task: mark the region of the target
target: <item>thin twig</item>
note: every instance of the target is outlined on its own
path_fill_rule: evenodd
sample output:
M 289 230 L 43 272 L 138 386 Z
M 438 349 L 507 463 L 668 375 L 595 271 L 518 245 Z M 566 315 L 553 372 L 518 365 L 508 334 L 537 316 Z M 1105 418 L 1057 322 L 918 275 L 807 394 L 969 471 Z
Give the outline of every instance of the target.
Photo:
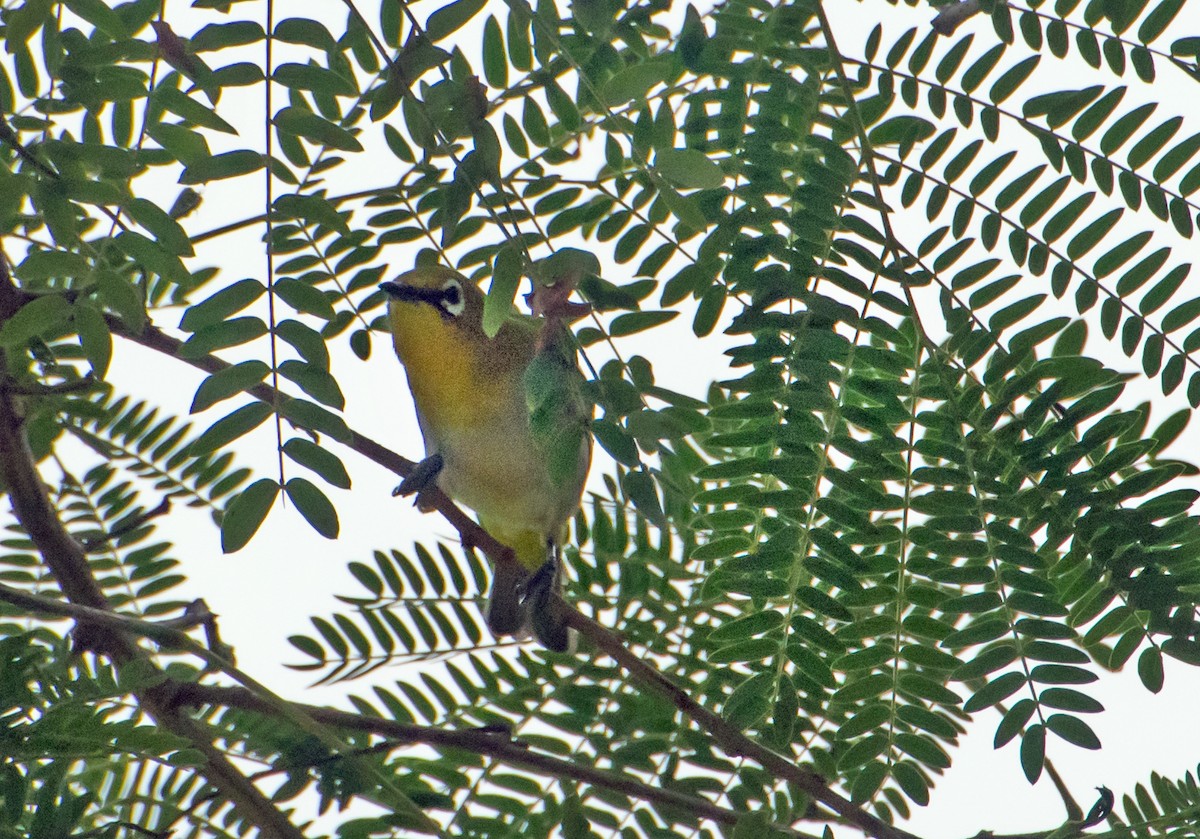
M 12 394 L 27 396 L 50 396 L 67 394 L 83 391 L 96 387 L 98 383 L 92 372 L 90 371 L 81 378 L 52 385 L 45 385 L 36 382 L 24 385 L 19 385 L 12 382 L 0 382 L 0 386 Z
M 82 546 L 86 553 L 91 553 L 102 548 L 112 541 L 140 527 L 153 519 L 167 514 L 171 508 L 170 495 L 164 497 L 156 507 L 121 523 L 108 532 L 94 538 L 83 540 Z
M 1084 816 L 1083 810 L 1074 798 L 1060 774 L 1048 758 L 1044 760 L 1044 768 L 1061 798 L 1067 813 L 1067 818 L 1072 821 L 1081 821 Z
M 0 601 L 17 607 L 28 613 L 72 619 L 79 623 L 117 633 L 128 632 L 168 647 L 179 647 L 187 637 L 182 630 L 165 622 L 159 623 L 130 616 L 104 609 L 32 594 L 0 582 Z

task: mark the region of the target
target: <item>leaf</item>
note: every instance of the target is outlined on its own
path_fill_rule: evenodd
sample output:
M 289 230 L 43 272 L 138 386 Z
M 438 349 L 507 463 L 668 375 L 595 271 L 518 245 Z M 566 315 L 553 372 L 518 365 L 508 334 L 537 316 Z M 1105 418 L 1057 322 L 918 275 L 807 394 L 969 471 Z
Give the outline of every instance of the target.
M 1162 690 L 1164 683 L 1164 671 L 1161 651 L 1156 647 L 1152 646 L 1145 649 L 1139 656 L 1137 667 L 1139 677 L 1146 688 L 1154 693 L 1158 693 Z
M 267 334 L 266 324 L 259 317 L 245 316 L 217 322 L 202 328 L 187 340 L 178 351 L 179 357 L 187 359 L 199 358 L 216 350 L 237 346 L 241 346 Z
M 320 333 L 309 326 L 294 319 L 289 319 L 276 324 L 275 334 L 298 351 L 305 361 L 327 371 L 330 366 L 330 359 L 325 340 Z
M 873 127 L 869 134 L 869 139 L 874 146 L 897 145 L 904 147 L 927 139 L 936 133 L 936 127 L 926 119 L 916 116 L 903 115 L 892 117 Z
M 156 241 L 176 256 L 193 256 L 194 254 L 189 238 L 179 223 L 154 203 L 142 198 L 137 198 L 123 205 L 125 212 L 152 235 Z
M 352 133 L 344 128 L 319 116 L 306 108 L 292 106 L 283 108 L 274 115 L 272 122 L 281 130 L 308 140 L 316 144 L 344 151 L 359 152 L 364 150 L 362 145 Z
M 1044 706 L 1083 713 L 1098 713 L 1104 710 L 1104 706 L 1099 702 L 1091 697 L 1078 691 L 1067 688 L 1047 688 L 1039 695 L 1039 700 Z
M 159 85 L 152 93 L 150 99 L 152 106 L 161 107 L 194 124 L 212 130 L 232 135 L 238 134 L 236 128 L 219 116 L 210 108 L 196 101 L 186 94 L 175 88 L 165 85 Z
M 324 95 L 345 96 L 356 96 L 359 92 L 356 85 L 351 79 L 329 69 L 312 64 L 286 63 L 277 66 L 272 74 L 273 80 L 282 86 L 301 90 L 305 90 Z
M 1020 753 L 1020 762 L 1025 775 L 1030 784 L 1036 783 L 1043 769 L 1045 757 L 1045 728 L 1041 723 L 1036 723 L 1027 729 L 1021 740 Z
M 1023 698 L 1012 705 L 1004 714 L 994 736 L 994 749 L 1000 749 L 1018 735 L 1032 717 L 1037 708 L 1037 703 L 1028 698 Z
M 1095 681 L 1099 678 L 1095 673 L 1072 665 L 1052 664 L 1042 664 L 1034 667 L 1030 672 L 1030 678 L 1035 682 L 1055 684 L 1087 684 Z
M 107 373 L 112 354 L 112 337 L 108 325 L 100 311 L 86 301 L 78 301 L 74 307 L 73 318 L 84 354 L 91 365 L 93 374 L 97 379 L 104 379 Z
M 286 303 L 298 312 L 315 315 L 331 321 L 334 316 L 334 311 L 332 303 L 323 291 L 315 286 L 299 280 L 288 278 L 284 278 L 277 281 L 274 286 L 275 293 Z
M 340 442 L 347 443 L 353 439 L 353 433 L 342 418 L 325 408 L 303 399 L 289 399 L 282 406 L 283 416 L 301 427 L 329 435 Z
M 328 539 L 336 539 L 339 531 L 338 516 L 333 505 L 318 487 L 306 479 L 297 477 L 288 480 L 285 486 L 287 495 L 307 522 L 321 535 Z
M 632 502 L 639 513 L 652 523 L 661 528 L 666 528 L 668 524 L 660 502 L 654 480 L 645 469 L 637 469 L 626 472 L 622 480 L 622 488 Z
M 226 509 L 221 519 L 221 540 L 223 552 L 228 554 L 239 550 L 246 545 L 258 530 L 272 506 L 278 494 L 279 486 L 276 481 L 269 479 L 260 479 L 241 492 Z
M 721 186 L 724 181 L 724 173 L 719 165 L 701 151 L 694 149 L 666 149 L 656 152 L 654 165 L 663 176 L 677 187 L 703 189 L 711 189 Z
M 711 333 L 722 313 L 727 296 L 726 287 L 720 283 L 715 283 L 706 290 L 702 296 L 693 321 L 693 332 L 698 337 L 705 337 Z
M 887 775 L 887 766 L 879 760 L 868 764 L 858 773 L 851 787 L 851 801 L 855 804 L 865 804 L 875 795 Z
M 1079 747 L 1091 750 L 1100 750 L 1101 744 L 1098 738 L 1087 723 L 1077 717 L 1065 714 L 1052 714 L 1046 720 L 1046 727 L 1058 736 Z
M 1149 45 L 1164 33 L 1172 21 L 1184 5 L 1185 0 L 1162 0 L 1142 21 L 1137 33 L 1137 40 L 1143 44 Z
M 197 31 L 189 40 L 189 45 L 193 53 L 216 51 L 230 47 L 247 45 L 257 43 L 265 38 L 265 32 L 259 23 L 252 21 L 236 21 L 222 24 L 210 24 Z
M 663 61 L 642 61 L 621 69 L 605 82 L 602 89 L 603 98 L 609 106 L 619 106 L 632 101 L 643 101 L 648 91 L 656 85 L 666 82 L 671 71 L 671 63 Z
M 157 242 L 129 229 L 116 236 L 116 243 L 136 264 L 139 269 L 152 271 L 162 277 L 183 284 L 190 279 L 189 273 L 177 255 L 168 251 Z M 138 314 L 144 307 L 141 291 L 135 288 L 131 279 L 110 269 L 102 269 L 98 276 L 102 294 L 112 295 L 110 303 L 123 317 L 130 318 L 133 323 L 139 323 L 144 314 Z M 124 285 L 129 290 L 118 289 L 117 285 Z
M 67 0 L 64 4 L 74 13 L 114 40 L 129 38 L 130 33 L 121 16 L 102 0 Z
M 216 422 L 191 443 L 188 451 L 191 457 L 199 457 L 209 454 L 252 431 L 265 421 L 272 413 L 272 407 L 257 401 L 237 409 Z
M 242 392 L 263 381 L 270 371 L 270 367 L 262 361 L 252 360 L 228 367 L 211 375 L 197 388 L 189 413 L 198 413 L 223 400 Z
M 767 609 L 752 613 L 723 624 L 707 636 L 706 644 L 713 645 L 722 645 L 737 640 L 741 640 L 774 631 L 782 627 L 786 621 L 783 613 L 775 609 Z
M 503 89 L 508 87 L 508 59 L 505 51 L 503 34 L 499 23 L 494 15 L 490 15 L 485 23 L 482 53 L 485 79 L 490 87 Z
M 288 457 L 316 473 L 333 486 L 343 489 L 351 489 L 351 479 L 342 462 L 334 453 L 304 437 L 294 437 L 284 444 L 283 451 Z
M 187 185 L 201 184 L 250 174 L 262 169 L 267 160 L 261 153 L 247 150 L 237 150 L 198 159 L 187 166 L 179 178 L 179 183 Z
M 610 325 L 609 333 L 612 338 L 621 337 L 633 334 L 657 327 L 674 319 L 679 313 L 675 311 L 648 311 L 626 313 L 615 318 Z
M 722 709 L 723 716 L 732 724 L 740 729 L 745 730 L 757 725 L 765 719 L 771 708 L 769 698 L 772 688 L 772 678 L 769 674 L 761 673 L 747 679 L 735 688 L 726 701 Z
M 1027 681 L 1023 673 L 1010 672 L 992 680 L 968 699 L 962 709 L 968 713 L 974 713 L 997 704 L 1010 696 L 1022 687 Z
M 877 734 L 859 740 L 843 753 L 838 762 L 838 771 L 848 771 L 863 765 L 885 753 L 889 746 L 889 737 Z
M 640 462 L 638 451 L 633 439 L 626 429 L 610 419 L 603 418 L 594 422 L 592 426 L 593 435 L 602 448 L 620 464 L 630 467 L 637 467 Z
M 495 336 L 514 309 L 513 305 L 522 275 L 521 253 L 513 244 L 506 244 L 497 251 L 494 263 L 492 279 L 484 303 L 482 327 L 489 339 Z
M 13 347 L 24 344 L 32 338 L 58 329 L 65 324 L 71 313 L 71 306 L 62 294 L 51 293 L 38 296 L 21 306 L 0 328 L 0 347 Z
M 265 286 L 257 280 L 248 278 L 236 282 L 223 288 L 205 300 L 191 306 L 185 312 L 180 324 L 181 329 L 195 333 L 204 327 L 224 320 L 257 300 L 266 290 Z
M 425 33 L 430 41 L 435 42 L 442 40 L 462 27 L 484 8 L 487 0 L 456 0 L 432 12 L 425 27 Z
M 325 405 L 341 411 L 345 406 L 345 399 L 335 378 L 325 368 L 309 363 L 290 359 L 279 365 L 279 373 L 296 384 L 308 395 Z

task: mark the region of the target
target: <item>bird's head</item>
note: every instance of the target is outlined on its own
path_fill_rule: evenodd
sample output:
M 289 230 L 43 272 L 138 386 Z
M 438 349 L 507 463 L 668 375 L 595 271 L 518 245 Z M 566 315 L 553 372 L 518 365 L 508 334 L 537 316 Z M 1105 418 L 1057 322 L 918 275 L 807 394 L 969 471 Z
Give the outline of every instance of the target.
M 478 329 L 482 319 L 483 295 L 476 285 L 454 270 L 440 265 L 423 265 L 398 276 L 395 280 L 382 283 L 379 287 L 388 295 L 393 319 L 406 313 L 435 312 L 446 322 L 453 322 L 461 328 Z

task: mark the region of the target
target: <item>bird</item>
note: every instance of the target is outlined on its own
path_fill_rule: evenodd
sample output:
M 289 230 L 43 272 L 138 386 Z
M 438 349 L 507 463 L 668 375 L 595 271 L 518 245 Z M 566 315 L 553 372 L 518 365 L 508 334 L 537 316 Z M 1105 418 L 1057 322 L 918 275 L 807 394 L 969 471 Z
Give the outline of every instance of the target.
M 567 523 L 579 509 L 592 457 L 591 408 L 576 357 L 575 340 L 564 318 L 510 314 L 490 338 L 483 326 L 484 296 L 478 285 L 446 266 L 427 262 L 379 286 L 388 298 L 388 319 L 395 351 L 405 370 L 425 448 L 425 457 L 397 488 L 397 494 L 414 494 L 434 485 L 475 513 L 482 527 L 512 551 L 516 562 L 496 562 L 486 613 L 489 629 L 497 636 L 526 636 L 531 632 L 546 649 L 562 652 L 570 648 L 571 638 L 556 594 L 561 586 L 561 551 Z

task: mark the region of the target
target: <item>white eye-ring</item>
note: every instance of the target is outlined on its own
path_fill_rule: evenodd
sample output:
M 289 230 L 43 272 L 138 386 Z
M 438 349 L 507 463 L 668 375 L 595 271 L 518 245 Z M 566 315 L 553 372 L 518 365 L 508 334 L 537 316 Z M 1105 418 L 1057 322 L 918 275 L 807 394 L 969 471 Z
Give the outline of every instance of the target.
M 456 279 L 449 279 L 442 287 L 442 297 L 439 303 L 440 308 L 449 316 L 456 317 L 462 314 L 465 309 L 466 303 L 461 282 Z

